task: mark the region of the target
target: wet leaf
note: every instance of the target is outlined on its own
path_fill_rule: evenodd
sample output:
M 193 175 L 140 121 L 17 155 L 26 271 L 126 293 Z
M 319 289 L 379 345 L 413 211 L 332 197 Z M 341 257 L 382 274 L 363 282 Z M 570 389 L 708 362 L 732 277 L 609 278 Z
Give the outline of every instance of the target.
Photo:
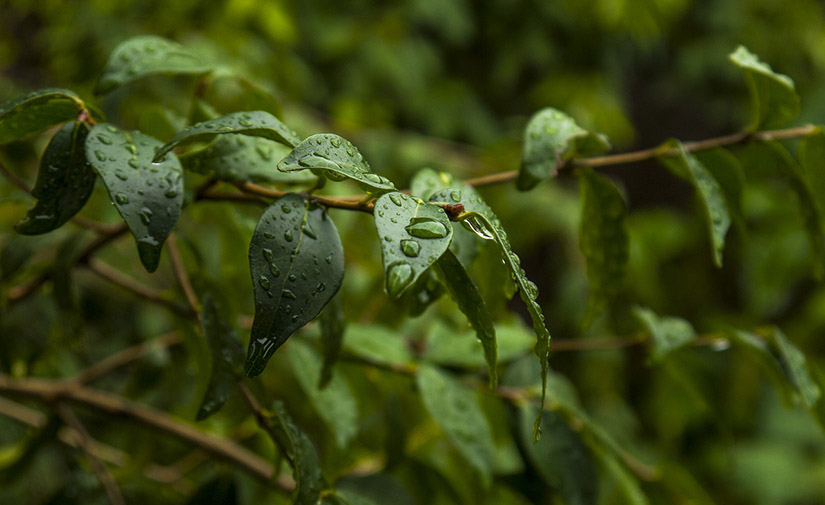
M 333 370 L 334 366 L 338 359 L 342 347 L 344 334 L 346 329 L 346 322 L 344 318 L 342 303 L 339 296 L 335 296 L 331 300 L 321 312 L 319 319 L 323 357 L 323 361 L 318 386 L 322 389 L 326 387 L 332 378 Z
M 84 123 L 72 122 L 64 125 L 51 140 L 42 156 L 36 182 L 31 194 L 39 201 L 16 227 L 19 233 L 29 235 L 46 233 L 59 227 L 74 216 L 85 204 L 93 191 L 96 175 L 87 161 L 84 146 L 89 129 Z
M 759 60 L 757 56 L 743 46 L 739 46 L 729 57 L 730 61 L 743 72 L 749 91 L 751 99 L 751 111 L 752 119 L 748 129 L 754 131 L 783 127 L 798 115 L 800 108 L 800 98 L 796 92 L 793 80 L 786 75 L 774 72 L 769 65 Z
M 743 168 L 735 156 L 725 149 L 717 148 L 699 152 L 694 155 L 699 161 L 711 174 L 718 183 L 723 193 L 731 219 L 741 231 L 745 231 L 745 220 L 742 207 L 742 196 L 745 183 Z
M 343 248 L 337 231 L 332 221 L 323 209 L 291 192 L 275 201 L 262 215 L 255 229 L 249 251 L 249 259 L 255 299 L 255 313 L 245 368 L 247 375 L 252 377 L 261 373 L 275 350 L 283 344 L 292 333 L 316 317 L 340 287 L 344 273 L 344 261 Z
M 103 181 L 116 208 L 125 221 L 136 240 L 141 261 L 148 271 L 154 272 L 158 265 L 163 244 L 179 218 L 183 200 L 183 183 L 182 170 L 178 160 L 173 154 L 156 163 L 151 160 L 162 143 L 137 131 L 125 132 L 109 124 L 98 124 L 88 135 L 85 147 L 86 157 Z
M 178 43 L 158 36 L 138 36 L 126 40 L 117 46 L 111 54 L 97 83 L 95 89 L 95 94 L 102 94 L 107 93 L 123 85 L 151 75 L 201 75 L 209 73 L 214 68 L 200 59 L 197 55 Z
M 236 390 L 236 382 L 239 378 L 244 356 L 240 341 L 233 327 L 222 318 L 211 294 L 207 294 L 203 299 L 202 320 L 203 331 L 210 349 L 212 358 L 210 379 L 207 388 L 196 417 L 199 421 L 205 419 L 220 409 Z
M 452 327 L 440 325 L 435 325 L 428 333 L 425 358 L 430 362 L 450 367 L 473 368 L 487 364 L 482 345 L 474 331 L 457 331 Z M 517 322 L 511 323 L 500 323 L 496 325 L 497 361 L 501 363 L 505 363 L 529 353 L 535 344 L 535 336 L 531 329 Z
M 69 90 L 48 88 L 32 92 L 21 98 L 0 104 L 0 144 L 6 144 L 44 130 L 64 122 L 75 120 L 84 109 L 86 105 L 76 94 Z
M 414 196 L 424 200 L 428 200 L 432 194 L 437 191 L 451 187 L 454 183 L 454 177 L 450 173 L 442 171 L 437 171 L 430 168 L 424 168 L 417 171 L 413 177 L 410 184 L 410 193 Z
M 521 190 L 529 190 L 558 170 L 564 163 L 573 158 L 604 153 L 611 148 L 606 136 L 588 131 L 580 127 L 573 118 L 553 108 L 545 108 L 534 114 L 525 129 L 523 147 L 522 161 L 516 185 Z
M 316 449 L 314 445 L 307 435 L 296 426 L 286 410 L 282 402 L 276 401 L 274 405 L 273 420 L 277 423 L 274 427 L 280 445 L 286 449 L 286 455 L 293 465 L 293 476 L 296 482 L 296 488 L 292 496 L 294 505 L 316 505 L 319 499 L 321 491 L 326 486 L 321 471 L 321 462 Z
M 648 308 L 635 307 L 633 312 L 637 319 L 644 324 L 650 336 L 652 347 L 650 359 L 653 363 L 661 362 L 666 355 L 692 342 L 697 337 L 691 323 L 681 318 L 675 317 L 660 316 Z
M 285 158 L 278 163 L 277 168 L 283 172 L 290 172 L 309 168 L 318 175 L 323 175 L 329 179 L 335 181 L 350 179 L 356 182 L 371 193 L 380 193 L 397 190 L 392 182 L 386 178 L 373 173 L 369 165 L 358 150 L 352 143 L 335 134 L 324 133 L 313 135 L 304 140 Z

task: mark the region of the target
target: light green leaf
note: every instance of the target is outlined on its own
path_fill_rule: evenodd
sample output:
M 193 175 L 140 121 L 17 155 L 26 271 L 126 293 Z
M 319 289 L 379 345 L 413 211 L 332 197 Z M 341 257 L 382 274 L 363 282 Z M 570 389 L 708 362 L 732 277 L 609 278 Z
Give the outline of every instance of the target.
M 72 122 L 64 125 L 53 137 L 42 156 L 36 182 L 31 194 L 39 201 L 16 227 L 19 233 L 29 235 L 46 233 L 59 227 L 74 216 L 85 204 L 93 191 L 96 175 L 87 161 L 84 146 L 89 130 L 86 124 L 79 122 Z
M 321 470 L 321 462 L 317 450 L 307 435 L 296 426 L 281 401 L 275 401 L 274 406 L 273 418 L 276 422 L 274 431 L 279 440 L 279 445 L 286 449 L 288 459 L 292 462 L 293 470 L 293 476 L 296 482 L 296 488 L 292 495 L 293 505 L 317 505 L 321 492 L 326 486 Z
M 229 134 L 240 134 L 272 140 L 290 147 L 297 145 L 300 141 L 296 133 L 275 117 L 264 111 L 249 111 L 232 113 L 213 119 L 194 124 L 178 133 L 173 140 L 163 146 L 155 155 L 155 159 L 159 160 L 168 152 L 177 146 L 197 142 L 208 142 L 214 139 L 216 135 Z M 272 159 L 273 164 L 276 159 Z
M 740 231 L 745 231 L 745 221 L 742 206 L 742 196 L 745 183 L 744 172 L 741 165 L 735 156 L 725 149 L 718 148 L 698 152 L 694 155 L 699 161 L 711 174 L 718 183 L 724 195 L 728 211 L 733 222 L 739 227 Z
M 673 317 L 661 317 L 648 308 L 635 307 L 633 313 L 645 326 L 650 336 L 652 347 L 650 359 L 654 363 L 661 362 L 666 355 L 692 342 L 697 337 L 691 323 L 681 318 Z
M 145 77 L 153 75 L 200 75 L 209 73 L 214 68 L 204 62 L 195 54 L 176 42 L 158 36 L 138 36 L 126 40 L 118 45 L 111 54 L 105 66 L 102 74 L 95 88 L 95 94 L 101 94 L 108 93 L 118 87 Z
M 517 181 L 517 188 L 523 191 L 531 189 L 547 178 L 569 160 L 575 157 L 592 155 L 604 153 L 611 148 L 606 136 L 582 129 L 569 115 L 552 108 L 545 108 L 534 114 L 525 128 L 522 161 Z
M 373 173 L 368 163 L 352 143 L 335 134 L 324 133 L 310 136 L 301 143 L 285 158 L 278 163 L 277 167 L 279 171 L 287 172 L 310 169 L 319 176 L 322 174 L 331 180 L 336 181 L 350 179 L 356 182 L 369 192 L 374 193 L 380 193 L 397 190 L 392 182 L 386 178 Z
M 346 351 L 365 360 L 379 364 L 412 364 L 413 356 L 403 337 L 397 330 L 374 324 L 368 325 L 363 325 L 355 323 L 348 326 L 345 334 L 343 346 Z
M 450 221 L 442 208 L 399 192 L 393 192 L 382 195 L 375 203 L 374 218 L 381 245 L 385 279 L 385 290 L 391 297 L 396 298 L 402 294 L 432 265 L 442 256 L 449 246 L 453 231 Z
M 210 379 L 203 399 L 196 416 L 196 420 L 203 420 L 219 410 L 233 394 L 236 388 L 236 382 L 240 376 L 240 370 L 243 363 L 244 354 L 238 337 L 234 329 L 220 315 L 212 295 L 208 293 L 203 300 L 203 306 L 201 315 L 203 331 L 210 349 L 212 358 Z
M 35 91 L 21 98 L 0 104 L 0 145 L 12 142 L 64 122 L 75 120 L 85 108 L 85 104 L 76 94 L 69 90 L 49 88 Z
M 465 315 L 475 331 L 478 340 L 482 345 L 488 369 L 490 388 L 494 390 L 498 382 L 497 369 L 497 348 L 495 328 L 491 320 L 485 303 L 478 291 L 478 289 L 458 259 L 451 251 L 447 250 L 439 259 L 435 265 L 437 271 L 459 308 Z
M 599 460 L 606 471 L 614 480 L 620 493 L 624 496 L 626 505 L 649 505 L 649 501 L 642 489 L 637 478 L 630 473 L 626 467 L 619 462 L 617 457 L 613 454 L 603 452 L 598 454 Z
M 774 72 L 769 65 L 759 60 L 757 56 L 743 46 L 739 46 L 729 57 L 730 61 L 743 72 L 750 92 L 752 108 L 752 119 L 748 130 L 755 131 L 783 127 L 798 115 L 800 108 L 800 99 L 795 89 L 794 83 L 791 78 L 786 75 Z
M 425 359 L 430 362 L 450 367 L 475 368 L 486 364 L 485 354 L 475 331 L 456 331 L 453 327 L 437 324 L 432 327 L 428 333 Z M 510 323 L 496 325 L 497 362 L 505 363 L 524 355 L 532 350 L 535 343 L 535 334 L 529 329 L 517 321 Z
M 340 297 L 335 296 L 331 300 L 321 312 L 319 319 L 321 339 L 323 354 L 323 362 L 318 385 L 322 389 L 326 387 L 333 376 L 333 368 L 339 357 L 343 342 L 344 335 L 346 328 L 346 322 L 344 318 L 343 309 Z
M 597 315 L 611 305 L 623 288 L 629 256 L 629 238 L 626 225 L 626 205 L 620 192 L 610 180 L 587 167 L 583 167 L 579 174 L 582 204 L 581 217 L 579 232 L 579 246 L 586 261 L 590 292 L 587 312 L 583 326 L 589 326 Z
M 424 168 L 417 171 L 413 177 L 410 184 L 410 193 L 414 196 L 424 200 L 428 200 L 432 194 L 439 190 L 451 187 L 454 183 L 454 177 L 450 173 L 442 171 L 437 171 L 430 168 Z
M 730 216 L 722 187 L 703 164 L 694 156 L 686 151 L 680 142 L 676 140 L 671 140 L 662 145 L 663 152 L 676 152 L 675 156 L 669 155 L 658 157 L 660 161 L 674 173 L 690 182 L 696 189 L 706 215 L 709 236 L 713 248 L 712 251 L 714 264 L 718 267 L 722 266 L 722 255 L 725 244 L 725 236 L 730 225 Z
M 141 261 L 147 270 L 152 272 L 157 268 L 163 243 L 177 222 L 183 202 L 183 182 L 181 166 L 176 157 L 172 155 L 157 163 L 152 160 L 156 149 L 162 146 L 160 142 L 137 131 L 129 133 L 108 124 L 101 124 L 94 127 L 87 136 L 85 148 L 86 158 L 102 179 L 116 208 L 125 221 L 136 240 Z
M 245 369 L 248 376 L 253 377 L 261 373 L 275 350 L 283 344 L 292 333 L 316 317 L 340 287 L 344 273 L 343 247 L 334 224 L 323 209 L 293 193 L 289 193 L 274 202 L 262 215 L 255 229 L 249 249 L 249 259 L 255 299 L 255 313 Z
M 489 486 L 492 478 L 493 460 L 495 449 L 489 424 L 480 407 L 476 393 L 466 388 L 453 378 L 432 366 L 422 365 L 417 372 L 417 384 L 426 409 L 444 432 L 447 438 L 466 459 L 470 465 L 479 472 L 485 485 Z

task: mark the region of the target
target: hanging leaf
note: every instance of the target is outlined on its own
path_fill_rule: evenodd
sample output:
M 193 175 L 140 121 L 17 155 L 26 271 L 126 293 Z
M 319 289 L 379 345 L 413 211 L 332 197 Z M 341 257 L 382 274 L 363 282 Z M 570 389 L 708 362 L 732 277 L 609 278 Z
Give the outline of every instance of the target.
M 47 129 L 64 122 L 75 120 L 85 108 L 85 104 L 76 94 L 69 90 L 48 88 L 32 92 L 21 98 L 0 104 L 0 145 L 9 143 L 27 136 Z
M 275 350 L 283 344 L 292 333 L 316 317 L 340 287 L 344 273 L 343 247 L 334 224 L 323 209 L 291 192 L 277 200 L 264 212 L 255 229 L 249 251 L 249 259 L 254 291 L 255 311 L 245 369 L 248 376 L 253 377 L 261 373 Z
M 277 424 L 273 427 L 280 446 L 285 448 L 287 458 L 292 462 L 293 470 L 293 476 L 296 482 L 296 488 L 292 495 L 293 505 L 316 505 L 319 499 L 321 491 L 326 487 L 321 470 L 321 462 L 316 449 L 309 437 L 295 425 L 281 401 L 275 401 L 273 408 L 273 417 Z
M 681 318 L 673 317 L 661 317 L 648 308 L 635 307 L 633 312 L 637 319 L 644 324 L 650 336 L 652 347 L 650 359 L 652 363 L 659 363 L 670 353 L 691 343 L 697 337 L 691 323 Z
M 404 307 L 407 313 L 411 317 L 417 317 L 422 314 L 427 308 L 444 294 L 445 290 L 443 285 L 435 274 L 432 269 L 428 269 L 409 287 L 399 299 L 400 305 Z M 456 228 L 453 228 L 454 233 Z
M 95 94 L 105 94 L 123 85 L 151 75 L 201 75 L 209 73 L 214 68 L 205 63 L 195 54 L 176 42 L 157 36 L 138 36 L 126 40 L 117 46 L 111 54 L 95 87 Z
M 611 148 L 606 136 L 588 131 L 580 127 L 573 118 L 553 108 L 545 108 L 534 114 L 529 121 L 524 134 L 522 161 L 516 183 L 519 190 L 527 190 L 531 189 L 554 173 L 563 165 L 572 158 L 604 153 Z
M 661 146 L 662 152 L 675 153 L 675 155 L 659 156 L 659 160 L 675 174 L 685 179 L 693 185 L 696 189 L 706 215 L 709 236 L 712 245 L 713 263 L 718 267 L 722 266 L 722 255 L 725 244 L 725 236 L 730 225 L 730 217 L 722 188 L 704 165 L 694 156 L 686 151 L 680 142 L 676 140 L 670 140 Z
M 497 345 L 495 328 L 491 320 L 484 301 L 479 293 L 477 288 L 463 266 L 452 252 L 447 250 L 435 264 L 438 273 L 453 298 L 470 323 L 483 347 L 488 370 L 490 387 L 493 391 L 498 384 L 497 369 Z
M 774 72 L 769 65 L 759 60 L 757 56 L 743 46 L 739 46 L 729 57 L 730 61 L 742 71 L 748 86 L 751 99 L 751 111 L 752 119 L 748 129 L 752 131 L 765 130 L 784 126 L 799 115 L 800 105 L 800 98 L 796 92 L 793 80 L 786 75 Z
M 399 192 L 392 192 L 382 195 L 375 203 L 374 218 L 381 245 L 385 277 L 385 288 L 390 297 L 396 298 L 406 291 L 448 248 L 452 237 L 452 226 L 444 210 L 439 206 L 429 204 L 421 200 Z
M 196 417 L 198 421 L 205 419 L 220 409 L 232 395 L 236 388 L 235 384 L 239 377 L 244 355 L 239 339 L 234 329 L 221 316 L 211 294 L 207 294 L 203 299 L 202 320 L 203 331 L 210 349 L 212 359 L 210 379 L 207 388 Z
M 335 134 L 324 133 L 312 135 L 299 144 L 289 155 L 278 163 L 277 168 L 283 172 L 290 172 L 309 168 L 318 176 L 324 175 L 329 179 L 335 181 L 350 179 L 356 182 L 371 193 L 380 193 L 397 190 L 389 179 L 373 173 L 369 165 L 358 150 L 352 143 Z
M 742 166 L 734 155 L 722 148 L 715 148 L 696 153 L 695 156 L 698 160 L 711 174 L 718 183 L 723 193 L 731 219 L 743 233 L 746 229 L 742 205 L 743 191 L 745 184 L 745 178 Z
M 137 131 L 125 132 L 109 124 L 101 124 L 94 127 L 88 135 L 85 147 L 86 157 L 103 181 L 116 208 L 125 221 L 136 240 L 141 261 L 149 272 L 155 271 L 158 265 L 163 244 L 179 218 L 183 200 L 183 181 L 180 163 L 175 156 L 168 156 L 160 162 L 151 161 L 156 149 L 162 146 L 160 142 Z
M 579 171 L 582 205 L 581 218 L 579 230 L 579 247 L 586 260 L 588 281 L 590 286 L 590 292 L 587 311 L 583 325 L 589 326 L 597 315 L 612 304 L 623 288 L 629 256 L 629 240 L 626 223 L 627 208 L 621 193 L 610 180 L 587 167 Z
M 164 155 L 177 146 L 189 144 L 195 142 L 211 142 L 217 135 L 228 134 L 240 134 L 272 140 L 290 147 L 297 145 L 301 140 L 296 133 L 279 120 L 267 112 L 259 111 L 251 111 L 249 112 L 238 112 L 194 124 L 178 133 L 173 140 L 163 146 L 155 155 L 155 160 L 161 159 Z
M 417 372 L 417 384 L 426 409 L 444 432 L 447 438 L 464 457 L 472 467 L 479 472 L 485 485 L 489 487 L 492 477 L 494 452 L 495 450 L 489 425 L 479 405 L 476 393 L 466 388 L 450 376 L 429 365 L 422 365 Z
M 96 176 L 86 158 L 84 147 L 89 130 L 85 123 L 73 122 L 64 125 L 53 137 L 42 156 L 36 182 L 31 194 L 39 201 L 16 227 L 19 233 L 29 235 L 46 233 L 61 226 L 70 219 L 83 207 L 93 191 Z
M 322 310 L 319 318 L 322 348 L 323 352 L 323 360 L 322 367 L 318 384 L 319 388 L 324 389 L 329 383 L 332 378 L 333 370 L 334 366 L 338 359 L 342 347 L 344 334 L 346 329 L 346 322 L 344 318 L 343 309 L 341 302 L 340 297 L 336 296 L 331 299 L 330 303 Z

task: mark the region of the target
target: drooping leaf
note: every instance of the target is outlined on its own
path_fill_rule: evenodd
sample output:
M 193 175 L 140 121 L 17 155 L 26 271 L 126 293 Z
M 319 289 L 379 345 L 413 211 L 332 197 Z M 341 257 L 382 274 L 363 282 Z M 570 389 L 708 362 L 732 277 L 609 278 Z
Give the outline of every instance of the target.
M 464 457 L 470 465 L 479 472 L 485 485 L 490 485 L 493 466 L 494 446 L 488 422 L 479 405 L 476 393 L 466 388 L 457 381 L 445 373 L 432 366 L 422 364 L 417 373 L 417 384 L 424 404 L 427 410 L 444 432 L 447 438 Z
M 379 364 L 409 364 L 413 362 L 413 356 L 402 335 L 395 330 L 375 324 L 363 325 L 355 323 L 348 326 L 345 335 L 343 346 L 346 351 L 367 361 Z
M 237 112 L 198 123 L 188 127 L 177 134 L 173 140 L 163 146 L 155 155 L 156 160 L 162 159 L 164 155 L 177 146 L 197 142 L 208 142 L 214 139 L 216 135 L 229 134 L 240 134 L 268 139 L 292 147 L 298 144 L 300 140 L 296 133 L 275 117 L 264 111 L 250 111 L 248 112 Z M 273 165 L 276 160 L 272 159 Z
M 220 409 L 232 395 L 236 388 L 235 384 L 239 377 L 244 355 L 239 339 L 234 329 L 221 316 L 212 295 L 208 294 L 203 298 L 202 319 L 203 331 L 210 349 L 212 359 L 210 379 L 196 417 L 199 421 L 205 419 Z
M 321 471 L 321 462 L 317 451 L 314 445 L 307 435 L 297 427 L 281 401 L 275 401 L 273 408 L 273 417 L 276 422 L 275 433 L 279 440 L 279 444 L 286 449 L 288 459 L 292 462 L 293 470 L 293 476 L 296 482 L 296 488 L 292 495 L 293 503 L 297 505 L 317 505 L 321 491 L 326 486 Z
M 667 354 L 687 345 L 697 337 L 691 324 L 682 318 L 674 317 L 663 317 L 658 315 L 650 309 L 636 306 L 633 311 L 638 320 L 644 324 L 650 336 L 652 347 L 650 359 L 654 363 L 662 361 Z
M 113 50 L 95 87 L 95 94 L 102 94 L 107 93 L 123 85 L 151 75 L 200 75 L 209 73 L 214 68 L 205 62 L 197 55 L 178 43 L 161 37 L 151 35 L 134 37 L 126 40 L 121 43 Z
M 725 244 L 725 237 L 731 222 L 724 193 L 722 187 L 705 166 L 694 156 L 686 151 L 681 143 L 676 140 L 670 140 L 663 145 L 662 149 L 670 153 L 675 152 L 675 156 L 665 156 L 658 158 L 661 162 L 677 175 L 684 178 L 694 186 L 699 196 L 706 215 L 709 236 L 712 246 L 713 263 L 718 267 L 722 266 L 722 256 Z
M 84 145 L 89 130 L 85 123 L 73 122 L 64 125 L 53 137 L 42 156 L 37 179 L 31 194 L 39 201 L 16 227 L 19 233 L 29 235 L 46 233 L 59 227 L 74 216 L 85 204 L 93 191 L 96 176 L 86 158 Z
M 356 399 L 350 386 L 339 374 L 332 373 L 329 384 L 325 389 L 321 389 L 319 385 L 321 374 L 321 359 L 310 347 L 300 341 L 295 341 L 289 344 L 288 352 L 295 377 L 318 415 L 324 422 L 333 434 L 338 447 L 344 450 L 358 431 L 359 416 Z
M 335 134 L 323 133 L 310 136 L 302 142 L 285 158 L 278 163 L 277 167 L 279 171 L 288 172 L 302 170 L 309 168 L 318 175 L 323 175 L 333 181 L 348 179 L 355 181 L 369 192 L 380 193 L 396 190 L 394 184 L 386 178 L 372 172 L 368 163 L 352 143 Z
M 497 371 L 497 353 L 496 330 L 491 320 L 484 301 L 479 293 L 478 289 L 463 266 L 452 252 L 447 250 L 435 264 L 438 273 L 451 295 L 474 329 L 477 337 L 482 345 L 488 369 L 490 388 L 494 390 L 498 383 Z
M 569 160 L 578 156 L 586 156 L 604 153 L 611 148 L 606 136 L 588 131 L 580 127 L 573 118 L 562 112 L 552 108 L 545 108 L 534 114 L 525 129 L 523 147 L 522 161 L 517 181 L 517 188 L 523 191 L 531 189 L 547 178 Z
M 589 326 L 597 315 L 612 304 L 623 288 L 629 256 L 629 238 L 626 225 L 627 208 L 621 193 L 609 179 L 584 166 L 579 173 L 582 203 L 581 219 L 579 230 L 579 247 L 586 260 L 587 274 L 590 290 L 587 313 L 584 322 L 584 327 Z
M 406 310 L 410 317 L 417 317 L 422 314 L 427 308 L 444 294 L 445 290 L 444 286 L 438 279 L 432 269 L 428 269 L 409 287 L 399 299 L 400 303 Z M 453 228 L 454 233 L 457 228 Z
M 432 195 L 431 201 L 463 204 L 465 212 L 459 217 L 462 223 L 484 240 L 494 240 L 500 249 L 502 258 L 519 290 L 520 296 L 528 309 L 537 338 L 535 353 L 541 363 L 542 391 L 542 409 L 546 393 L 546 380 L 548 368 L 550 334 L 546 327 L 542 310 L 537 302 L 538 290 L 535 284 L 527 279 L 525 271 L 520 267 L 520 259 L 512 249 L 502 225 L 491 209 L 471 186 L 451 189 L 444 189 Z M 540 426 L 541 418 L 539 416 L 534 427 L 534 437 L 537 441 L 541 437 Z
M 433 205 L 399 192 L 392 192 L 382 195 L 375 203 L 374 218 L 382 250 L 386 292 L 392 297 L 397 298 L 413 285 L 422 274 L 441 257 L 448 248 L 452 237 L 452 226 L 444 210 L 439 206 Z
M 333 222 L 323 209 L 291 192 L 275 201 L 262 215 L 255 229 L 249 249 L 249 259 L 255 299 L 255 311 L 245 369 L 248 376 L 252 377 L 261 373 L 272 354 L 295 331 L 316 317 L 340 287 L 344 273 L 344 256 L 341 241 Z
M 109 124 L 99 124 L 93 128 L 87 137 L 85 146 L 86 158 L 102 179 L 116 208 L 125 221 L 136 240 L 141 261 L 148 271 L 153 272 L 158 266 L 162 246 L 179 218 L 183 200 L 183 182 L 181 166 L 176 157 L 171 155 L 159 162 L 153 162 L 154 151 L 162 145 L 159 141 L 137 131 L 125 132 Z
M 796 92 L 793 80 L 786 75 L 774 72 L 768 64 L 761 61 L 758 57 L 743 46 L 739 46 L 729 57 L 730 61 L 742 71 L 748 86 L 751 99 L 752 119 L 748 130 L 755 131 L 782 127 L 792 120 L 798 115 L 800 108 L 800 98 Z
M 698 152 L 694 155 L 699 161 L 711 174 L 718 183 L 724 195 L 728 211 L 733 222 L 741 231 L 745 231 L 745 221 L 742 206 L 742 196 L 745 180 L 743 169 L 736 157 L 727 150 L 720 148 L 716 148 Z
M 12 142 L 64 122 L 75 120 L 85 108 L 85 104 L 76 94 L 69 90 L 48 88 L 32 92 L 21 98 L 0 105 L 0 145 Z

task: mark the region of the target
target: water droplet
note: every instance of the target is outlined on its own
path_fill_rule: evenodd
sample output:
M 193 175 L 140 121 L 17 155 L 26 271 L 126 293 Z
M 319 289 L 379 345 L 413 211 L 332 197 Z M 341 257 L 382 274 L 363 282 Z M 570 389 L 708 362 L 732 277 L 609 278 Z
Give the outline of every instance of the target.
M 389 197 L 392 202 L 397 206 L 401 207 L 402 205 L 402 201 L 400 195 L 402 194 L 398 193 L 390 193 Z
M 286 214 L 290 213 L 292 210 L 292 208 L 285 204 L 284 203 L 281 207 L 282 212 Z
M 354 156 L 354 152 L 353 150 L 348 148 L 347 150 L 346 148 L 346 152 L 348 156 L 352 157 Z
M 296 296 L 292 291 L 288 289 L 284 289 L 282 293 L 282 296 L 287 299 L 292 299 L 292 300 L 296 299 Z
M 260 276 L 258 280 L 259 285 L 265 290 L 269 290 L 271 285 L 269 278 L 265 276 Z
M 284 235 L 284 239 L 288 242 L 292 242 L 294 237 L 293 238 L 293 234 L 292 229 L 289 229 L 285 231 Z
M 289 274 L 288 279 L 290 279 L 288 280 L 293 282 L 298 279 L 297 278 L 295 274 Z
M 129 200 L 127 195 L 123 193 L 118 193 L 116 194 L 115 195 L 115 199 L 117 203 L 123 205 L 128 204 Z
M 531 281 L 528 280 L 526 283 L 526 287 L 527 293 L 528 294 L 530 298 L 535 299 L 538 295 L 538 289 L 536 285 L 536 284 Z
M 96 138 L 97 138 L 97 140 L 103 144 L 107 145 L 111 145 L 112 143 L 111 139 L 106 135 L 102 134 L 98 134 Z
M 391 220 L 390 221 L 395 224 L 398 222 L 397 218 L 393 217 L 389 219 Z
M 102 162 L 106 161 L 106 155 L 103 151 L 99 150 L 95 150 L 94 152 L 95 156 L 98 160 L 98 161 Z
M 332 260 L 332 255 L 330 254 L 324 259 L 327 264 L 331 264 Z
M 120 169 L 116 169 L 115 172 L 115 176 L 119 179 L 123 181 L 129 180 L 128 179 L 128 175 Z
M 265 259 L 269 262 L 273 260 L 273 253 L 272 249 L 268 248 L 264 248 L 263 250 L 262 248 L 262 253 Z
M 286 305 L 284 308 L 284 312 L 288 314 L 291 313 L 292 309 L 291 305 Z
M 420 245 L 417 241 L 413 240 L 403 240 L 400 242 L 400 246 L 404 254 L 409 257 L 417 257 L 419 253 L 420 249 Z
M 413 276 L 413 270 L 410 264 L 406 262 L 392 264 L 387 271 L 387 292 L 391 297 L 395 297 L 401 294 L 406 287 L 408 287 Z
M 386 235 L 383 237 L 386 242 L 390 242 L 392 241 L 392 237 L 388 235 Z
M 168 198 L 172 198 L 176 197 L 178 193 L 176 189 L 174 188 L 169 188 L 164 194 L 164 196 Z
M 256 147 L 256 151 L 264 161 L 269 161 L 272 159 L 273 150 L 271 146 L 264 144 L 258 144 Z
M 484 222 L 475 217 L 472 217 L 462 222 L 478 236 L 483 239 L 488 240 L 494 240 L 494 236 L 489 230 Z
M 160 244 L 158 240 L 151 236 L 147 235 L 138 240 L 139 243 L 148 244 L 148 245 L 157 246 Z
M 138 212 L 138 213 L 143 224 L 148 226 L 150 224 L 153 214 L 152 210 L 147 207 L 142 207 Z
M 451 191 L 450 196 L 451 199 L 455 202 L 460 202 L 461 200 L 462 195 L 460 191 L 454 190 L 455 191 Z
M 250 121 L 246 119 L 242 119 L 238 121 L 241 126 L 248 127 L 252 126 L 253 123 Z
M 275 238 L 275 234 L 271 232 L 264 232 L 264 236 L 269 239 L 273 239 Z
M 280 273 L 278 266 L 274 263 L 270 263 L 269 267 L 270 273 L 275 277 L 279 277 Z
M 317 235 L 313 229 L 312 229 L 308 223 L 305 223 L 302 228 L 303 233 L 309 237 L 313 239 L 317 239 Z
M 332 146 L 336 148 L 340 147 L 341 144 L 340 140 L 336 139 L 332 139 L 330 142 Z
M 376 174 L 372 173 L 367 173 L 363 174 L 363 178 L 364 178 L 371 182 L 378 184 L 385 184 L 389 181 L 388 180 Z
M 411 235 L 420 238 L 442 238 L 448 236 L 448 231 L 446 227 L 443 223 L 433 220 L 428 220 L 424 221 L 420 221 L 409 225 L 404 229 Z
M 130 166 L 133 168 L 139 168 L 140 165 L 137 159 L 133 158 L 128 161 L 129 166 Z
M 325 283 L 321 282 L 316 286 L 315 292 L 318 293 L 323 292 L 326 288 L 326 287 Z

